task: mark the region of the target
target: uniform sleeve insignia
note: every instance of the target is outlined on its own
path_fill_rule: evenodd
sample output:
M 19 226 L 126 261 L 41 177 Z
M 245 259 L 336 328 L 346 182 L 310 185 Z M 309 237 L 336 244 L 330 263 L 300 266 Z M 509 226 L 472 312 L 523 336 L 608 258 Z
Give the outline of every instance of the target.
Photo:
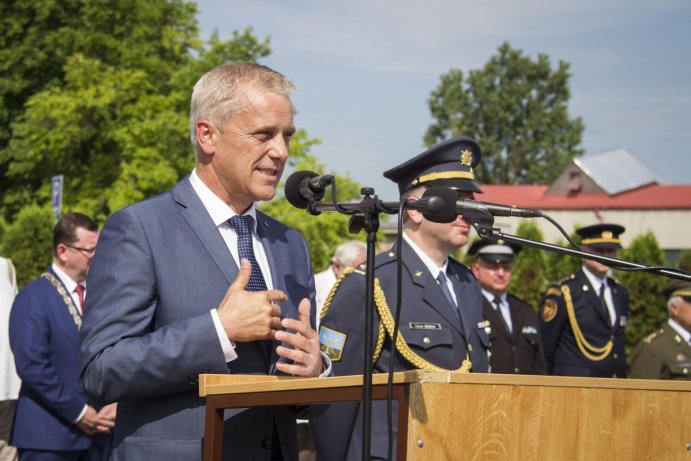
M 545 296 L 549 296 L 552 295 L 557 296 L 561 296 L 562 294 L 561 290 L 559 288 L 552 286 L 547 289 L 546 294 Z
M 548 322 L 554 319 L 557 313 L 557 307 L 558 309 L 557 302 L 553 299 L 546 299 L 542 306 L 542 310 L 541 314 L 544 321 Z
M 341 360 L 344 347 L 347 336 L 346 334 L 321 326 L 319 334 L 320 340 L 320 349 L 334 362 Z

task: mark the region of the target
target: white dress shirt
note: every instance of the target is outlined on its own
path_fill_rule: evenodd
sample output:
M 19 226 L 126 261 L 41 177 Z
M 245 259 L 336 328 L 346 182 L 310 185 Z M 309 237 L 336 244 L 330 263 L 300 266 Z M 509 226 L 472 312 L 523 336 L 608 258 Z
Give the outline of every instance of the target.
M 588 279 L 591 285 L 595 291 L 595 295 L 599 297 L 600 290 L 603 283 L 605 286 L 604 296 L 606 305 L 610 316 L 611 325 L 616 325 L 616 312 L 614 308 L 614 304 L 612 296 L 611 288 L 607 282 L 607 276 L 603 279 L 599 279 L 593 274 L 583 265 L 583 271 Z

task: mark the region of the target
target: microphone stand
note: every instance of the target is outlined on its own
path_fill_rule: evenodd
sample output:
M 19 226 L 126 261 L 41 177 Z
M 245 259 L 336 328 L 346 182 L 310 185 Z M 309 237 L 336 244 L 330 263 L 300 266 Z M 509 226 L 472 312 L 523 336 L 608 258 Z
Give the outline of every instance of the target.
M 363 433 L 362 460 L 369 460 L 371 451 L 372 397 L 372 371 L 373 341 L 372 337 L 374 313 L 374 288 L 375 272 L 374 265 L 376 253 L 376 234 L 379 228 L 379 213 L 384 212 L 390 214 L 398 212 L 397 202 L 381 202 L 374 193 L 374 189 L 370 187 L 363 187 L 360 193 L 365 196 L 359 204 L 344 204 L 340 205 L 322 204 L 317 200 L 310 200 L 307 206 L 308 213 L 315 215 L 319 214 L 323 211 L 337 211 L 352 215 L 349 222 L 349 232 L 357 235 L 363 228 L 367 233 L 366 281 L 366 295 L 364 335 L 365 340 L 364 349 L 363 378 Z
M 637 270 L 651 273 L 654 275 L 663 275 L 670 278 L 674 278 L 686 281 L 691 281 L 691 274 L 669 268 L 648 266 L 641 264 L 619 259 L 547 243 L 532 240 L 504 233 L 499 229 L 492 227 L 494 223 L 494 217 L 491 213 L 480 210 L 470 210 L 464 214 L 463 218 L 470 221 L 480 237 L 484 239 L 495 240 L 501 239 L 510 242 L 533 247 L 544 250 L 596 261 L 616 269 L 627 270 Z

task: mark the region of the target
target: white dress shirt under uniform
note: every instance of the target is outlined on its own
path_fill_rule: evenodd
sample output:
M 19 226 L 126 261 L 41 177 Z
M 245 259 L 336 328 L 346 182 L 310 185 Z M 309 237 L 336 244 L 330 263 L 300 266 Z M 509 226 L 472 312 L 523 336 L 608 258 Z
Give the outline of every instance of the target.
M 604 295 L 605 301 L 610 317 L 611 325 L 615 325 L 616 319 L 616 312 L 614 308 L 614 304 L 612 296 L 611 288 L 607 282 L 607 276 L 603 279 L 599 279 L 593 274 L 583 265 L 583 271 L 588 279 L 591 285 L 595 291 L 595 295 L 599 296 L 600 289 L 603 283 L 605 284 L 605 288 Z

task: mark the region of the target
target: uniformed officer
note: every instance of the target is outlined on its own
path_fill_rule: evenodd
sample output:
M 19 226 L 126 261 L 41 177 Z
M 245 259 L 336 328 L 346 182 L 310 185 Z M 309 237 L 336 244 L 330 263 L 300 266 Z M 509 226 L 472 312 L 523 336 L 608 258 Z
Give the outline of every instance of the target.
M 691 282 L 674 279 L 670 279 L 665 292 L 668 299 L 667 306 L 670 318 L 660 328 L 639 342 L 633 353 L 631 364 L 631 378 L 686 380 L 691 380 Z
M 520 245 L 503 241 L 477 240 L 469 247 L 468 254 L 476 256 L 471 269 L 481 286 L 484 299 L 483 306 L 483 317 L 489 322 L 490 350 L 490 369 L 492 373 L 547 374 L 541 338 L 538 328 L 538 318 L 534 308 L 508 292 L 512 277 L 512 269 L 515 257 L 521 249 Z
M 469 269 L 450 257 L 451 253 L 466 244 L 471 224 L 459 216 L 453 222 L 441 224 L 428 221 L 418 210 L 405 210 L 403 214 L 401 300 L 400 327 L 394 360 L 394 371 L 402 371 L 414 369 L 487 372 L 489 340 L 482 315 L 482 297 L 480 287 Z M 474 180 L 473 169 L 480 161 L 480 146 L 470 137 L 458 137 L 438 144 L 416 157 L 385 172 L 383 176 L 397 183 L 402 197 L 413 200 L 420 198 L 429 186 L 442 186 L 456 189 L 459 198 L 472 198 L 474 193 L 482 191 Z M 339 279 L 333 292 L 333 299 L 324 306 L 320 330 L 322 349 L 331 357 L 335 375 L 363 374 L 364 351 L 365 277 L 364 266 L 354 271 L 348 271 Z M 362 453 L 362 411 L 360 403 L 331 405 L 323 417 L 311 421 L 319 459 L 334 460 L 359 460 Z M 375 373 L 388 372 L 398 287 L 395 244 L 392 249 L 377 256 L 375 272 L 377 280 L 373 334 L 375 353 L 372 368 Z M 373 459 L 387 458 L 388 428 L 386 414 L 386 401 L 374 401 L 372 408 L 371 454 Z M 397 403 L 394 402 L 394 432 Z
M 580 271 L 550 286 L 544 296 L 540 309 L 540 327 L 548 369 L 552 375 L 562 375 L 598 377 L 626 377 L 626 366 L 624 329 L 627 323 L 628 303 L 628 291 L 608 275 L 610 267 L 594 260 L 583 259 Z M 576 231 L 581 237 L 581 247 L 584 251 L 614 258 L 621 247 L 620 235 L 625 231 L 624 227 L 614 224 L 597 224 L 581 228 Z

